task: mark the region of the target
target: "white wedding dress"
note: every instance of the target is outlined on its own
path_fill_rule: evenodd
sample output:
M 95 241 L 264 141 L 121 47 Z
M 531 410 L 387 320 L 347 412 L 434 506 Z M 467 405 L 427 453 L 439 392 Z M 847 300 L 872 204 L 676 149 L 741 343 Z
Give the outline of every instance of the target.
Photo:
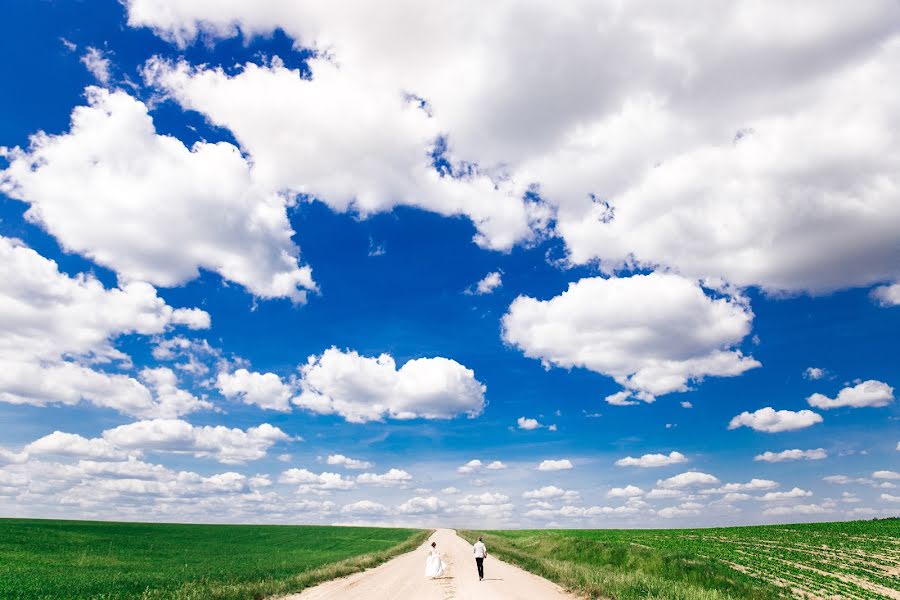
M 429 577 L 433 578 L 442 576 L 447 565 L 441 560 L 440 555 L 436 549 L 431 549 L 426 559 L 425 572 L 425 577 Z

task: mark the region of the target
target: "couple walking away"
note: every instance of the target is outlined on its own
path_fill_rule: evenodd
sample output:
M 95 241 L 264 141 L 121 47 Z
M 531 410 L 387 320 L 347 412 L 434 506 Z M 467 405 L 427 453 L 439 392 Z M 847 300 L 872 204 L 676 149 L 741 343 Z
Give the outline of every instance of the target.
M 446 565 L 441 559 L 440 555 L 436 547 L 436 542 L 432 542 L 430 551 L 426 559 L 425 576 L 433 578 L 441 577 L 444 573 Z M 480 582 L 484 577 L 484 570 L 483 563 L 487 556 L 487 550 L 482 538 L 480 537 L 473 547 L 473 551 Z

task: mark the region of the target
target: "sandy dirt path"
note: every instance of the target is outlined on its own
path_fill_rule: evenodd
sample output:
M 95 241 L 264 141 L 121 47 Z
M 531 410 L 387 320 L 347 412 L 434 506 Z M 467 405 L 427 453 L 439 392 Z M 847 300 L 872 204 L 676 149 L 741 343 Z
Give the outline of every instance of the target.
M 375 568 L 340 579 L 327 582 L 298 594 L 288 596 L 284 600 L 542 600 L 572 600 L 576 597 L 568 594 L 555 584 L 491 556 L 485 561 L 485 581 L 479 581 L 471 546 L 451 530 L 442 529 L 436 531 L 429 540 L 415 551 L 397 557 Z M 424 577 L 425 560 L 431 541 L 435 541 L 448 568 L 442 578 L 432 580 Z

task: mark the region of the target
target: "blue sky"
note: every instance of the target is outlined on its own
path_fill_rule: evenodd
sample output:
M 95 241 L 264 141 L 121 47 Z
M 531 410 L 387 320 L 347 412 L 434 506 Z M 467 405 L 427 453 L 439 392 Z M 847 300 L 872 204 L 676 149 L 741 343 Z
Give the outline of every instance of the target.
M 851 18 L 836 4 L 756 12 L 740 3 L 703 14 L 690 33 L 679 15 L 586 4 L 563 16 L 538 3 L 526 12 L 504 3 L 482 15 L 475 5 L 329 9 L 281 4 L 208 11 L 202 2 L 13 2 L 0 26 L 8 93 L 0 95 L 0 232 L 4 261 L 0 299 L 0 512 L 11 516 L 246 522 L 396 523 L 518 527 L 675 526 L 845 519 L 892 515 L 900 511 L 900 416 L 895 399 L 900 302 L 899 97 L 883 76 L 900 62 L 896 6 L 886 2 Z M 769 27 L 789 17 L 800 24 L 795 32 Z M 753 457 L 795 450 L 768 462 Z

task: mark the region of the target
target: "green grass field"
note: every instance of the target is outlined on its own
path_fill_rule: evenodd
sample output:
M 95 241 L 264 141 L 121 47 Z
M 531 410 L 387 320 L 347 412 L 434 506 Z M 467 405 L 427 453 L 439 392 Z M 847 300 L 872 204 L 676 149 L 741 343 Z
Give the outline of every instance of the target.
M 495 555 L 592 598 L 632 599 L 707 600 L 742 598 L 758 600 L 792 597 L 860 599 L 900 598 L 900 520 L 890 520 L 772 526 L 674 530 L 580 530 L 459 532 L 470 541 L 480 534 Z
M 346 527 L 191 525 L 0 519 L 0 598 L 9 599 L 181 599 L 238 599 L 259 598 L 300 590 L 321 581 L 348 574 L 376 564 L 419 545 L 430 532 L 420 530 Z

